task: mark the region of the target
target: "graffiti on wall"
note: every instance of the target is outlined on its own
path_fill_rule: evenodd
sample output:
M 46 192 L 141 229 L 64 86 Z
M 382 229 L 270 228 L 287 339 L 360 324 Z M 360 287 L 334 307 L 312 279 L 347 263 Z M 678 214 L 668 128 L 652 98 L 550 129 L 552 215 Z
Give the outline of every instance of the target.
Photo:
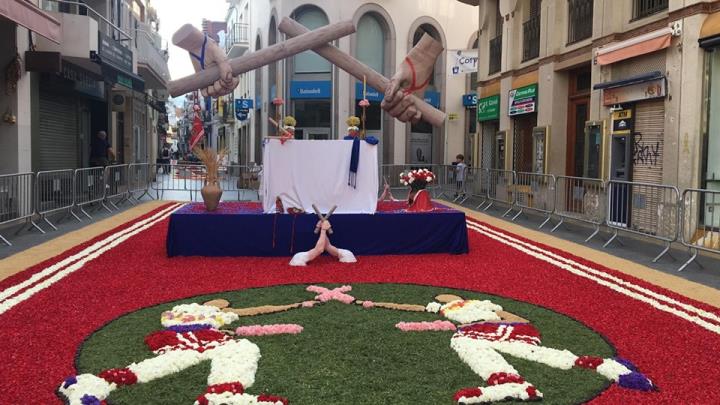
M 633 151 L 633 164 L 636 165 L 657 166 L 661 157 L 660 152 L 660 141 L 644 141 L 642 133 L 634 133 L 633 138 L 634 142 Z

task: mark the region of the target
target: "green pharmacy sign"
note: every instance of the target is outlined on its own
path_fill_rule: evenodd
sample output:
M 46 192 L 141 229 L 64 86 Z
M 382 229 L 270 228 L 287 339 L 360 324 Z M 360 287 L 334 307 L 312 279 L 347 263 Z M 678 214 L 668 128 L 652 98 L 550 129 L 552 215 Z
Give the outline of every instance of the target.
M 477 120 L 481 122 L 484 121 L 499 119 L 499 111 L 500 95 L 494 95 L 484 98 L 478 99 L 477 104 Z

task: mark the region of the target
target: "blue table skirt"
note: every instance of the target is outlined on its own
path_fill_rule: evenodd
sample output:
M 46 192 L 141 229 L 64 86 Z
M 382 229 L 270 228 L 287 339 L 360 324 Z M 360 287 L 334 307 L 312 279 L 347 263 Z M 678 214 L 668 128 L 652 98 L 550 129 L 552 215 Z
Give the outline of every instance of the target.
M 171 215 L 167 238 L 167 256 L 289 256 L 297 252 L 309 250 L 315 245 L 318 236 L 312 232 L 319 218 L 313 214 L 263 214 L 260 205 L 256 203 L 222 203 L 218 210 L 212 213 L 206 212 L 202 204 L 189 204 Z M 365 214 L 335 214 L 330 219 L 334 232 L 330 237 L 332 245 L 352 251 L 356 255 L 420 254 L 435 253 L 461 254 L 469 252 L 465 213 L 439 205 L 435 211 L 423 213 L 408 213 L 385 204 L 383 210 L 373 215 Z

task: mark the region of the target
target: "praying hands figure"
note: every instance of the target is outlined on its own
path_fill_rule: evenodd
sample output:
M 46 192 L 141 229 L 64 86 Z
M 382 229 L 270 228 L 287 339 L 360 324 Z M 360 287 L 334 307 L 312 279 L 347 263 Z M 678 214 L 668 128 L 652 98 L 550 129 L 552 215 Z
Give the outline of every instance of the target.
M 330 222 L 326 219 L 322 219 L 316 225 L 316 229 L 318 229 L 320 235 L 314 248 L 305 252 L 300 252 L 294 255 L 290 263 L 291 266 L 305 266 L 324 252 L 326 252 L 332 256 L 339 259 L 340 263 L 354 263 L 357 261 L 354 255 L 351 251 L 344 249 L 340 249 L 332 245 L 328 236 L 331 226 Z

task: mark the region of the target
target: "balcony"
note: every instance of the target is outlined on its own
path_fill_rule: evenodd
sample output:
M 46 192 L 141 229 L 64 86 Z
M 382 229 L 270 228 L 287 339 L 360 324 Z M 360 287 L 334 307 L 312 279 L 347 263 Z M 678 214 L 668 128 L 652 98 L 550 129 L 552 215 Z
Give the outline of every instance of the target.
M 527 61 L 539 57 L 540 39 L 540 15 L 536 15 L 523 23 L 523 54 L 522 63 Z
M 502 34 L 489 41 L 489 67 L 488 74 L 491 75 L 500 71 L 501 67 L 502 51 Z
M 167 83 L 170 79 L 169 70 L 167 64 L 168 53 L 161 49 L 161 38 L 148 24 L 140 23 L 136 31 L 135 44 L 137 48 L 137 60 L 138 74 L 143 77 L 148 88 L 158 89 L 167 88 Z
M 569 0 L 568 3 L 569 12 L 568 33 L 568 44 L 572 44 L 591 37 L 592 36 L 593 22 L 593 12 L 594 0 Z
M 232 23 L 226 38 L 226 51 L 229 58 L 233 58 L 241 56 L 247 51 L 248 51 L 250 46 L 249 31 L 249 25 L 244 23 Z

